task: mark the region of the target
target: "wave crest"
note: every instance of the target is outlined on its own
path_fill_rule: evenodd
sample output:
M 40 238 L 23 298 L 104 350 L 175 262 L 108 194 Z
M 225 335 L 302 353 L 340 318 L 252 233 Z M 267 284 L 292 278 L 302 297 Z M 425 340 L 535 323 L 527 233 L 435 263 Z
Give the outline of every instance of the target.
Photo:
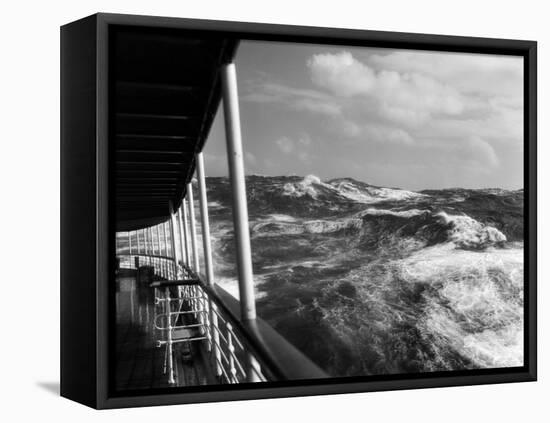
M 377 187 L 348 178 L 342 179 L 338 179 L 327 182 L 323 182 L 320 178 L 314 175 L 308 175 L 298 182 L 289 182 L 283 185 L 283 195 L 298 198 L 308 196 L 313 199 L 317 199 L 322 195 L 332 195 L 338 198 L 362 204 L 368 204 L 386 201 L 406 201 L 419 199 L 428 197 L 428 195 L 406 190 L 394 188 Z
M 435 214 L 444 225 L 448 226 L 447 232 L 448 240 L 452 242 L 457 246 L 461 248 L 482 248 L 499 243 L 505 242 L 507 238 L 504 234 L 497 229 L 488 225 L 484 225 L 471 217 L 464 215 L 450 215 L 442 211 Z

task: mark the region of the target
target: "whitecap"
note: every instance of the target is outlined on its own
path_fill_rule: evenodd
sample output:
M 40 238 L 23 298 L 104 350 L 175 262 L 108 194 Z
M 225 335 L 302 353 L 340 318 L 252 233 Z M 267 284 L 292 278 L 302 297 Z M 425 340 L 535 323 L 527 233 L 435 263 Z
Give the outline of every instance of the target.
M 449 241 L 460 247 L 473 248 L 471 247 L 480 248 L 493 244 L 506 241 L 507 239 L 505 235 L 497 229 L 488 225 L 484 225 L 476 220 L 466 215 L 450 215 L 442 211 L 435 214 L 444 224 L 450 226 L 447 232 Z
M 363 224 L 363 220 L 356 218 L 348 218 L 337 220 L 315 220 L 305 221 L 301 223 L 293 223 L 285 221 L 263 221 L 253 226 L 252 230 L 256 236 L 269 236 L 292 235 L 297 235 L 306 233 L 311 234 L 323 234 L 334 233 L 342 230 L 351 229 L 360 229 Z
M 332 186 L 336 189 L 338 193 L 344 197 L 359 203 L 366 203 L 364 204 L 375 203 L 385 201 L 399 201 L 414 200 L 428 197 L 427 195 L 411 191 L 394 188 L 389 188 L 369 186 L 358 186 L 350 181 L 346 180 L 342 181 L 334 182 Z
M 369 208 L 357 214 L 358 217 L 362 217 L 366 215 L 380 216 L 385 215 L 395 216 L 396 217 L 409 218 L 421 215 L 425 213 L 429 213 L 429 210 L 414 209 L 404 210 L 398 210 L 398 211 L 383 209 Z
M 313 199 L 317 199 L 318 195 L 318 191 L 314 185 L 323 186 L 326 188 L 333 189 L 331 185 L 323 183 L 320 178 L 314 175 L 306 175 L 301 182 L 293 183 L 286 183 L 283 187 L 283 195 L 294 197 L 301 197 L 307 195 L 313 198 Z

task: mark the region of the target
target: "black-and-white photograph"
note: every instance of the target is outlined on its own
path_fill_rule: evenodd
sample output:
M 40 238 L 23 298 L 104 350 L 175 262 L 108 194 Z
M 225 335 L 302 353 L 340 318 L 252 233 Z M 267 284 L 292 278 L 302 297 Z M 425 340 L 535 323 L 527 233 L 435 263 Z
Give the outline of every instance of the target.
M 112 294 L 114 334 L 112 383 L 116 392 L 221 384 L 416 374 L 524 367 L 524 60 L 521 56 L 247 40 L 229 40 L 192 33 L 122 28 L 114 32 L 111 50 L 115 80 L 109 90 L 113 106 L 110 142 L 115 159 L 112 179 L 116 204 L 116 266 Z

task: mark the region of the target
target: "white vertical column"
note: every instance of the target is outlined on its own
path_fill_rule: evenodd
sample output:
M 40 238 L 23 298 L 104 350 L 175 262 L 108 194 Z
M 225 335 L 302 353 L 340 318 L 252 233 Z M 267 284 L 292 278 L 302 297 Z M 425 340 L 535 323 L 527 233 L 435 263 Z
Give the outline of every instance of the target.
M 168 369 L 169 376 L 168 377 L 168 381 L 171 385 L 175 383 L 174 375 L 173 362 L 173 354 L 172 325 L 171 310 L 170 291 L 167 286 L 165 289 L 165 309 L 167 325 L 166 334 L 167 361 Z
M 194 269 L 196 273 L 199 273 L 200 269 L 198 250 L 197 244 L 196 231 L 196 225 L 195 216 L 194 203 L 192 183 L 191 182 L 187 184 L 187 189 L 188 207 L 190 226 L 190 234 Z
M 137 256 L 138 254 L 137 261 L 137 266 L 139 269 L 140 263 L 141 246 L 140 241 L 139 231 L 138 229 L 134 232 L 136 232 L 137 246 Z
M 199 153 L 197 156 L 197 174 L 199 194 L 199 199 L 202 234 L 205 266 L 206 282 L 210 287 L 214 282 L 212 255 L 209 224 L 208 206 L 207 199 L 204 164 L 203 154 Z
M 132 249 L 131 232 L 129 231 L 127 232 L 128 236 L 129 252 L 130 257 L 132 254 Z
M 165 249 L 165 257 L 167 257 L 169 256 L 168 251 L 168 238 L 167 233 L 166 222 L 163 222 L 164 245 Z M 168 271 L 167 262 L 168 261 L 164 260 L 165 264 L 164 269 L 165 267 L 165 276 L 168 280 Z
M 186 265 L 191 267 L 191 261 L 189 243 L 188 223 L 187 210 L 187 202 L 185 198 L 184 198 L 181 205 L 180 212 L 182 214 L 183 218 L 184 239 L 185 253 Z
M 148 242 L 146 229 L 143 229 L 144 245 L 145 255 L 148 255 L 149 250 L 148 247 Z
M 199 153 L 196 157 L 199 201 L 203 243 L 205 267 L 206 281 L 208 286 L 213 286 L 214 281 L 212 255 L 211 246 L 207 197 L 204 164 L 203 154 Z M 209 350 L 214 349 L 216 369 L 216 374 L 219 378 L 222 374 L 221 361 L 221 351 L 219 347 L 218 318 L 214 309 L 214 305 L 208 298 L 208 311 L 210 327 L 209 328 Z
M 170 228 L 171 242 L 171 246 L 173 254 L 174 262 L 174 279 L 177 279 L 177 275 L 178 263 L 179 263 L 175 240 L 176 238 L 176 225 L 177 225 L 175 212 L 173 208 L 171 200 L 169 204 L 170 216 Z
M 155 254 L 155 248 L 153 236 L 152 229 L 150 226 L 148 229 L 147 227 L 148 237 L 149 238 L 151 245 L 151 250 L 153 257 Z
M 182 214 L 182 207 L 180 207 L 178 211 L 178 225 L 179 233 L 180 245 L 180 249 L 182 256 L 182 260 L 186 261 L 185 260 L 186 254 L 186 250 L 184 232 L 184 228 Z M 189 263 L 183 263 L 187 265 Z
M 239 290 L 241 310 L 241 319 L 246 320 L 254 320 L 256 316 L 253 275 L 248 216 L 241 133 L 236 72 L 235 64 L 231 63 L 223 66 L 221 72 L 227 152 L 230 181 L 231 179 L 234 224 L 237 252 L 237 260 L 239 279 Z
M 160 229 L 158 224 L 155 228 L 156 228 L 156 234 L 158 250 L 158 255 L 161 256 L 162 256 L 162 252 L 160 238 Z

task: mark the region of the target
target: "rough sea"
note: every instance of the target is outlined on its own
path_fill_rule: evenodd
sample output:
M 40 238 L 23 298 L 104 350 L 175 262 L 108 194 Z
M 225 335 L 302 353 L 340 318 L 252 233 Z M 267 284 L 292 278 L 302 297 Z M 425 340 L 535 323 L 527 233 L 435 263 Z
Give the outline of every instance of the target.
M 511 191 L 496 189 L 448 189 L 413 192 L 395 188 L 376 187 L 347 177 L 325 181 L 311 175 L 306 177 L 290 176 L 250 176 L 246 178 L 258 314 L 331 376 L 372 375 L 523 366 L 523 212 L 524 190 Z M 232 213 L 228 178 L 207 178 L 216 282 L 237 297 Z

